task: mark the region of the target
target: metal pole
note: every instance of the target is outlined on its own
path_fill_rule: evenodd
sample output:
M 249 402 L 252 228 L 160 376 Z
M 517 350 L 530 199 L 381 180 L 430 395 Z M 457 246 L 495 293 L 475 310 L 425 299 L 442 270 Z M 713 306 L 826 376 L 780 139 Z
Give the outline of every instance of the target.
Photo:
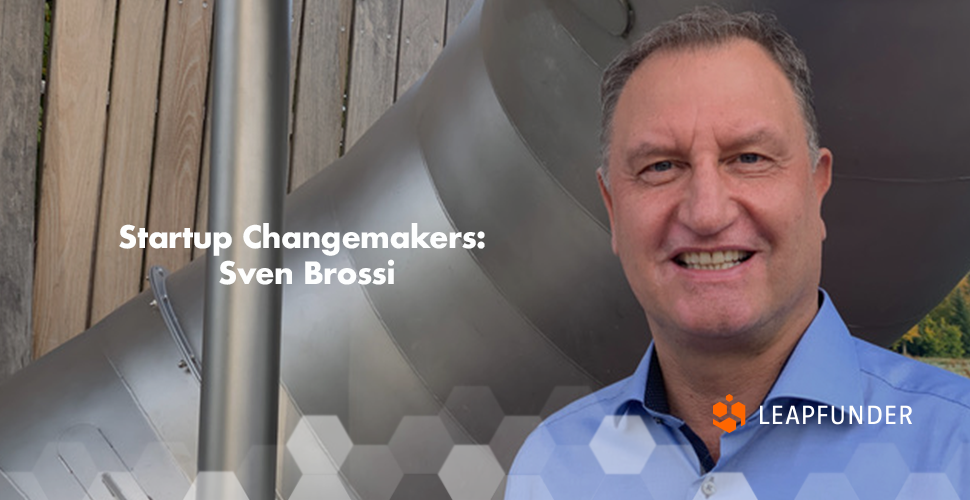
M 268 223 L 270 231 L 282 232 L 283 208 L 288 152 L 289 1 L 274 0 L 220 0 L 215 3 L 212 136 L 209 231 L 228 231 L 233 238 L 231 247 L 217 258 L 211 250 L 207 255 L 202 379 L 197 498 L 209 500 L 237 499 L 238 489 L 227 472 L 233 472 L 250 500 L 275 499 L 275 485 L 282 285 L 243 284 L 239 278 L 233 285 L 220 284 L 222 262 L 233 260 L 236 268 L 282 268 L 282 252 L 278 249 L 251 249 L 244 243 L 243 232 L 248 225 Z

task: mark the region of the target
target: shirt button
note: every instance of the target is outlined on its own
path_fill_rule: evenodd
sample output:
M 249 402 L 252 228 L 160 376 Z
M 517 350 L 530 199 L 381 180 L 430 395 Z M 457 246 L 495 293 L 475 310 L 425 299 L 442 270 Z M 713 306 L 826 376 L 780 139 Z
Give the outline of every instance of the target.
M 701 489 L 703 493 L 706 497 L 711 497 L 716 493 L 717 489 L 714 483 L 713 477 L 708 477 L 702 484 Z
M 658 424 L 663 424 L 663 423 L 662 419 L 658 417 L 654 417 L 654 421 Z

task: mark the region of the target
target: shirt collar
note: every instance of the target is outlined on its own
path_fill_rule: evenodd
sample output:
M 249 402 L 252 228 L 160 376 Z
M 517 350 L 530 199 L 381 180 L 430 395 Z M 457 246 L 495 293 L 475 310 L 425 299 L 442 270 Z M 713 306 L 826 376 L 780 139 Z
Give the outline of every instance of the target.
M 663 375 L 654 348 L 653 342 L 651 342 L 645 354 L 633 375 L 622 382 L 621 395 L 619 399 L 620 404 L 616 412 L 617 416 L 625 413 L 627 405 L 636 403 L 658 416 L 667 416 L 670 412 Z
M 786 398 L 805 400 L 835 406 L 856 406 L 864 404 L 860 367 L 854 341 L 827 293 L 820 289 L 820 307 L 818 313 L 800 340 L 766 398 L 766 402 Z
M 805 400 L 835 406 L 858 406 L 864 404 L 862 387 L 859 375 L 859 364 L 853 339 L 826 292 L 819 288 L 820 309 L 793 351 L 765 400 L 766 404 L 772 400 L 787 399 Z M 637 402 L 650 411 L 661 414 L 669 414 L 669 406 L 662 372 L 652 342 L 633 375 L 627 379 L 621 390 L 620 406 L 616 412 L 621 415 L 629 403 Z

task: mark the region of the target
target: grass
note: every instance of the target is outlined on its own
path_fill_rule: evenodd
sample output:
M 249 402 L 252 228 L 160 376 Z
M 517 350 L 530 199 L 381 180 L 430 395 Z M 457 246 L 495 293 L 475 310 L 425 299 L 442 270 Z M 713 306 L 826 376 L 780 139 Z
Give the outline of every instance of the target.
M 970 378 L 970 359 L 929 358 L 915 357 L 913 359 L 935 366 L 942 368 L 965 377 Z

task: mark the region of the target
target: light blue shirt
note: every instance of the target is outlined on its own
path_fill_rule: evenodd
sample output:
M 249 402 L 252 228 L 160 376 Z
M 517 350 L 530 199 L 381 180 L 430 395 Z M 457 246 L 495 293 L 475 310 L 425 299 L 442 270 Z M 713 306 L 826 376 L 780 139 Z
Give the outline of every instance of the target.
M 568 500 L 578 499 L 697 500 L 744 499 L 777 500 L 891 500 L 895 499 L 970 500 L 970 380 L 902 356 L 852 337 L 826 293 L 822 290 L 819 311 L 794 350 L 761 408 L 748 408 L 746 423 L 720 437 L 721 459 L 714 465 L 699 438 L 679 419 L 669 414 L 661 373 L 651 345 L 633 376 L 574 402 L 545 420 L 525 441 L 509 474 L 505 499 Z

